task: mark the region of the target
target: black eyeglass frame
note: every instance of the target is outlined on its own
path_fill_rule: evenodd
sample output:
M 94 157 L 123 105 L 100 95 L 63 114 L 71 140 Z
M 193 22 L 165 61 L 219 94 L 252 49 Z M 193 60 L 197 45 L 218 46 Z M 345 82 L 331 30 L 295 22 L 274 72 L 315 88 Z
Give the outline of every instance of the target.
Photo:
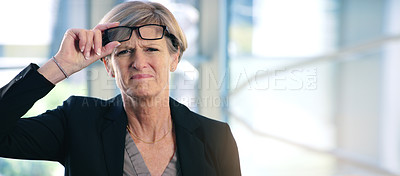
M 159 40 L 163 38 L 166 33 L 170 35 L 172 35 L 173 34 L 169 34 L 169 32 L 167 28 L 168 27 L 164 25 L 154 24 L 144 24 L 146 25 L 136 26 L 131 27 L 129 26 L 119 26 L 107 29 L 103 31 L 102 38 L 102 45 L 104 46 L 109 43 L 111 42 L 108 36 L 108 31 L 113 29 L 120 28 L 128 28 L 132 31 L 131 32 L 128 38 L 129 39 L 119 40 L 118 41 L 118 42 L 122 42 L 127 41 L 131 39 L 132 33 L 133 31 L 137 31 L 138 36 L 142 39 L 145 40 Z M 161 37 L 157 38 L 150 38 L 152 39 L 147 38 L 143 38 L 140 32 L 139 28 L 144 27 L 146 26 L 158 26 L 163 28 L 163 31 Z

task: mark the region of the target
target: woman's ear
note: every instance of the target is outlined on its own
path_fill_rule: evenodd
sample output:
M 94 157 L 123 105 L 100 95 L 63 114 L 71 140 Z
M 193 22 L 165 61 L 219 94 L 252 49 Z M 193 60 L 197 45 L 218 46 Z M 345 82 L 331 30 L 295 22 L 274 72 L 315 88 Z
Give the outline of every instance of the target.
M 178 62 L 179 64 L 179 59 L 180 51 L 178 50 L 179 51 L 171 55 L 171 60 L 172 58 L 170 65 L 170 72 L 174 72 L 177 68 Z
M 109 58 L 106 58 L 107 56 L 104 58 L 102 58 L 102 60 L 106 69 L 106 72 L 107 70 L 109 76 L 114 77 L 115 77 L 115 75 L 112 67 L 109 61 Z

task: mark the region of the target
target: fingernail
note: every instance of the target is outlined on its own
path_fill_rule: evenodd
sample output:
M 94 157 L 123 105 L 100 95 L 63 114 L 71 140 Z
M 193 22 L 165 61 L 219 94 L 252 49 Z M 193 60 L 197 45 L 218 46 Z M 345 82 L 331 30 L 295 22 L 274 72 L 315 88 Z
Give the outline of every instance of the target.
M 101 54 L 101 49 L 100 48 L 96 50 L 98 51 L 96 53 L 99 57 Z
M 91 53 L 87 52 L 86 51 L 85 58 L 89 59 L 90 55 L 90 54 Z
M 83 52 L 85 48 L 85 46 L 83 46 L 80 51 L 83 53 Z
M 114 47 L 117 47 L 121 45 L 122 44 L 118 42 L 116 46 Z

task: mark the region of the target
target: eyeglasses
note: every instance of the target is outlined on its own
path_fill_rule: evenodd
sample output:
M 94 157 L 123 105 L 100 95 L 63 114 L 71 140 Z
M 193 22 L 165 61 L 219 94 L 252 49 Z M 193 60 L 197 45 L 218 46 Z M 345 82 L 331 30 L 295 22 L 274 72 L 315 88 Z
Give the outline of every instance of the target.
M 104 46 L 108 43 L 115 41 L 122 42 L 130 40 L 133 31 L 136 30 L 139 37 L 144 40 L 158 40 L 163 38 L 166 31 L 168 32 L 167 27 L 163 25 L 153 24 L 148 24 L 144 25 L 131 27 L 127 26 L 120 26 L 112 28 L 107 29 L 103 32 L 102 41 L 103 46 Z

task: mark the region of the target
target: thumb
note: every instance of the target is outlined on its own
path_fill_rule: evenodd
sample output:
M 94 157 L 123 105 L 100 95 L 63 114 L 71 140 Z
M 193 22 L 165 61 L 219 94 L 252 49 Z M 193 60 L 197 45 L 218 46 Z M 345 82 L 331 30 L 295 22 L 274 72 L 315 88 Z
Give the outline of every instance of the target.
M 121 43 L 117 41 L 114 41 L 109 43 L 103 47 L 103 51 L 102 55 L 104 55 L 101 57 L 104 57 L 111 54 L 115 48 L 121 45 Z

